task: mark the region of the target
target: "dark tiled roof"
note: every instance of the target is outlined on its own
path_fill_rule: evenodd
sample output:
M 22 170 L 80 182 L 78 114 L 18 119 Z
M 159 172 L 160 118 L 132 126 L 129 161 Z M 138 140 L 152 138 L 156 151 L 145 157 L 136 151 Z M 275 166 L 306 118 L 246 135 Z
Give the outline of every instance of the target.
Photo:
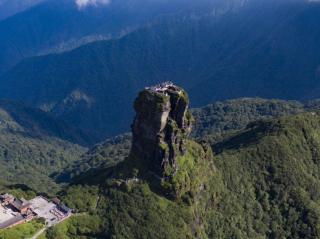
M 19 210 L 20 210 L 27 207 L 31 206 L 31 204 L 29 202 L 23 201 L 19 199 L 15 199 L 12 204 L 12 206 Z

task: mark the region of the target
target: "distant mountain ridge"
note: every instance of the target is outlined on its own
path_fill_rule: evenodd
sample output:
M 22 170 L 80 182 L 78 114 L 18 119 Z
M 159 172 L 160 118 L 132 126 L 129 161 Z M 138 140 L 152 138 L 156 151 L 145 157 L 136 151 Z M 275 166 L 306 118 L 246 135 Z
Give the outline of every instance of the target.
M 97 130 L 101 139 L 128 131 L 129 120 L 132 115 L 131 103 L 137 91 L 146 85 L 150 85 L 167 80 L 173 80 L 187 89 L 194 106 L 202 106 L 217 100 L 242 97 L 255 97 L 303 100 L 319 97 L 318 87 L 320 58 L 320 48 L 317 39 L 320 34 L 317 24 L 320 13 L 320 5 L 303 1 L 285 1 L 275 5 L 271 2 L 265 5 L 254 4 L 244 8 L 240 11 L 230 12 L 218 19 L 208 16 L 201 18 L 185 17 L 162 20 L 116 40 L 104 41 L 89 44 L 64 54 L 56 54 L 26 59 L 1 78 L 0 97 L 24 100 L 29 104 L 49 111 L 77 127 Z
M 40 3 L 46 0 L 1 0 L 0 3 L 0 21 L 7 18 L 12 16 L 31 7 Z
M 98 36 L 108 39 L 122 36 L 136 29 L 157 19 L 172 15 L 181 15 L 207 12 L 211 9 L 217 9 L 216 14 L 221 14 L 226 11 L 234 5 L 238 5 L 239 0 L 213 0 L 215 1 L 207 0 L 196 1 L 186 0 L 175 0 L 173 1 L 161 0 L 152 1 L 148 0 L 114 0 L 107 4 L 90 5 L 84 8 L 80 8 L 76 5 L 75 0 L 44 0 L 39 3 L 0 22 L 0 46 L 2 50 L 0 54 L 0 74 L 4 73 L 21 60 L 27 57 L 35 56 L 56 50 L 69 50 L 89 42 Z M 10 0 L 7 4 L 16 4 Z M 8 8 L 4 4 L 3 9 Z

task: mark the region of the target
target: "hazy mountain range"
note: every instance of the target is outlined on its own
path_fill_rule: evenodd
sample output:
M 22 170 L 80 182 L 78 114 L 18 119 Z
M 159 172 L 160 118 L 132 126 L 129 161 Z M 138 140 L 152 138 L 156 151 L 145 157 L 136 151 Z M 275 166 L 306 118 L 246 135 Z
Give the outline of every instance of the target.
M 0 10 L 6 13 L 15 12 L 18 13 L 0 22 L 0 47 L 3 49 L 0 55 L 0 74 L 7 70 L 22 59 L 28 57 L 54 51 L 56 49 L 68 50 L 91 41 L 96 38 L 97 40 L 105 38 L 119 37 L 158 18 L 161 18 L 169 15 L 197 13 L 216 9 L 217 13 L 224 12 L 231 8 L 228 1 L 219 5 L 214 1 L 204 0 L 200 3 L 189 0 L 177 0 L 173 1 L 161 0 L 152 1 L 148 0 L 132 0 L 92 1 L 56 0 L 28 1 L 16 1 L 4 1 L 0 6 Z
M 160 19 L 118 39 L 97 42 L 86 45 L 65 53 L 31 58 L 24 60 L 1 77 L 0 97 L 23 101 L 30 105 L 41 108 L 78 127 L 97 131 L 102 138 L 127 131 L 132 114 L 131 103 L 137 91 L 146 85 L 151 85 L 166 80 L 171 80 L 183 86 L 188 90 L 194 106 L 201 106 L 216 100 L 250 96 L 304 100 L 319 97 L 319 68 L 320 64 L 318 40 L 320 33 L 317 23 L 320 15 L 320 4 L 303 1 L 262 2 L 254 2 L 250 4 L 241 4 L 242 8 L 231 8 L 238 10 L 227 11 L 217 17 L 200 8 L 197 16 L 180 14 Z
M 38 4 L 44 0 L 1 0 L 0 3 L 0 20 L 2 20 L 16 14 L 25 10 L 33 6 Z

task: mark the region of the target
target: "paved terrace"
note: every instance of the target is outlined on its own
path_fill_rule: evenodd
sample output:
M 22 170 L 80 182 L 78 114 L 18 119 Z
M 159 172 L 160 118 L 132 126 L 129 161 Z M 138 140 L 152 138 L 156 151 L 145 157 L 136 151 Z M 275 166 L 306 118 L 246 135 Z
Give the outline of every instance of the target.
M 20 214 L 15 212 L 9 208 L 4 208 L 4 207 L 0 205 L 0 229 L 6 228 L 16 224 L 22 221 L 24 221 L 24 217 Z
M 64 214 L 61 210 L 58 209 L 57 205 L 51 202 L 40 196 L 29 201 L 31 205 L 31 209 L 36 213 L 38 217 L 46 219 L 46 223 L 48 227 L 52 226 L 60 222 L 71 215 Z

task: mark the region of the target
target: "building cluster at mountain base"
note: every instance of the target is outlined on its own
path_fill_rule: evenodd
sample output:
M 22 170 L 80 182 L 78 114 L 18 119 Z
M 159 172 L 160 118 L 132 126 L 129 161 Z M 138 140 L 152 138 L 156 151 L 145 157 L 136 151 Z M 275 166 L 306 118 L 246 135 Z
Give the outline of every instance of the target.
M 36 218 L 44 218 L 47 226 L 52 226 L 62 221 L 71 216 L 72 210 L 67 207 L 63 204 L 57 199 L 52 200 L 52 202 L 45 198 L 41 196 L 39 196 L 29 201 L 23 199 L 18 199 L 12 195 L 8 194 L 2 194 L 0 197 L 0 229 L 10 228 L 23 223 L 28 222 Z

